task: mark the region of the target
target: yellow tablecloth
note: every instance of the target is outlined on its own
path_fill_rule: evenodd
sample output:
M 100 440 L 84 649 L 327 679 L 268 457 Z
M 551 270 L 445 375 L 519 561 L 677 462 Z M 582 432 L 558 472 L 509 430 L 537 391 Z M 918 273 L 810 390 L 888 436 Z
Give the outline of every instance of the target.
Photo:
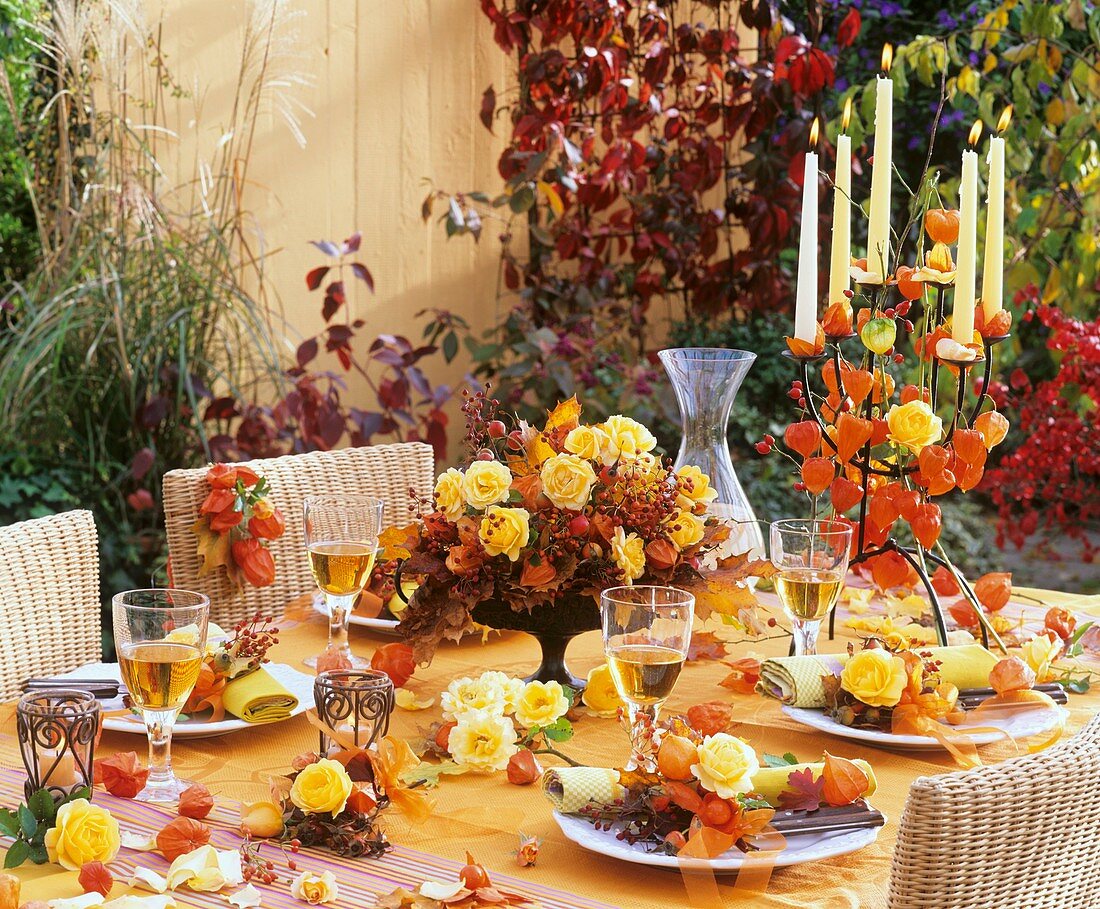
M 628 909 L 690 905 L 681 874 L 619 863 L 584 851 L 560 835 L 538 786 L 514 787 L 502 774 L 445 778 L 435 793 L 438 811 L 423 827 L 412 827 L 395 815 L 388 816 L 387 827 L 394 842 L 450 859 L 462 860 L 467 849 L 490 869 Z M 849 758 L 864 757 L 873 764 L 880 785 L 872 803 L 887 814 L 889 821 L 875 845 L 845 857 L 776 871 L 765 896 L 748 898 L 734 891 L 731 878 L 720 888 L 724 905 L 832 909 L 884 907 L 891 852 L 908 787 L 914 778 L 957 770 L 946 754 L 892 752 L 858 745 L 809 730 L 785 718 L 775 700 L 731 693 L 717 684 L 727 672 L 722 665 L 704 661 L 686 666 L 668 706 L 674 711 L 708 700 L 732 700 L 738 733 L 759 751 L 780 754 L 790 751 L 806 761 L 819 757 L 824 749 Z M 246 800 L 266 795 L 268 776 L 285 772 L 293 755 L 317 748 L 316 733 L 303 717 L 210 740 L 178 740 L 173 747 L 177 773 L 206 784 L 219 800 Z M 506 632 L 483 645 L 476 638 L 442 648 L 430 668 L 419 669 L 410 686 L 420 695 L 437 695 L 451 678 L 495 668 L 518 676 L 532 672 L 537 663 L 538 645 L 527 635 Z M 628 754 L 627 739 L 614 721 L 587 717 L 577 724 L 577 736 L 560 747 L 588 763 L 619 765 Z M 321 617 L 286 630 L 273 654 L 274 660 L 296 664 L 303 656 L 321 651 L 327 629 Z M 571 669 L 581 675 L 601 661 L 599 633 L 588 633 L 574 640 L 568 654 Z M 391 732 L 410 739 L 439 716 L 438 700 L 432 710 L 395 712 Z M 511 857 L 519 831 L 544 839 L 537 866 L 520 871 Z M 1050 603 L 1100 617 L 1100 599 L 1026 590 Z M 1077 730 L 1100 706 L 1100 693 L 1071 697 L 1069 733 Z M 0 736 L 0 763 L 19 766 L 12 719 L 7 721 Z M 102 753 L 145 748 L 138 736 L 105 733 Z M 352 628 L 353 649 L 364 656 L 391 640 Z M 737 646 L 731 657 L 753 651 L 768 655 L 784 653 L 788 638 Z M 1012 755 L 1005 746 L 981 749 L 987 762 Z M 839 633 L 836 641 L 821 640 L 821 650 L 841 650 L 849 637 Z M 27 875 L 38 878 L 51 872 L 36 868 Z

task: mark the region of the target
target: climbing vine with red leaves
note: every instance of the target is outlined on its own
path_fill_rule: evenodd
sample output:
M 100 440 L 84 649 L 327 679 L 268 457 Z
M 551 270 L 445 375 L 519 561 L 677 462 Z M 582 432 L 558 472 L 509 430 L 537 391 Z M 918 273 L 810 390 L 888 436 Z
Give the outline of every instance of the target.
M 518 61 L 518 89 L 501 100 L 491 85 L 483 96 L 481 119 L 486 128 L 511 130 L 498 166 L 506 188 L 498 195 L 433 191 L 424 202 L 424 219 L 443 201 L 442 221 L 449 235 L 480 235 L 491 223 L 502 238 L 502 292 L 516 303 L 486 344 L 471 345 L 481 373 L 494 378 L 498 395 L 512 404 L 540 404 L 579 390 L 594 408 L 615 409 L 631 391 L 641 396 L 648 381 L 651 308 L 661 300 L 694 318 L 744 317 L 790 303 L 792 273 L 781 255 L 789 246 L 797 216 L 809 123 L 835 79 L 835 53 L 855 41 L 860 28 L 859 11 L 830 9 L 827 23 L 821 2 L 806 3 L 804 35 L 767 0 L 696 0 L 690 3 L 589 0 L 481 0 L 482 13 L 493 23 L 495 42 Z M 820 40 L 826 23 L 832 31 L 828 51 Z

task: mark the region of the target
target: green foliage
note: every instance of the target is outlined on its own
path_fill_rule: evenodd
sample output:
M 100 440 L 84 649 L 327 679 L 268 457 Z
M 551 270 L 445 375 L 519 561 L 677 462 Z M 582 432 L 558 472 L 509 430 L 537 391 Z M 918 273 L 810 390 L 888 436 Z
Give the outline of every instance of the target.
M 57 802 L 48 790 L 41 789 L 33 793 L 28 801 L 14 809 L 0 808 L 0 834 L 14 838 L 5 856 L 4 868 L 9 869 L 18 867 L 29 860 L 35 864 L 45 864 L 50 860 L 44 842 L 45 835 L 54 824 L 58 809 L 68 803 L 78 799 L 91 799 L 91 791 L 85 787 L 77 789 Z

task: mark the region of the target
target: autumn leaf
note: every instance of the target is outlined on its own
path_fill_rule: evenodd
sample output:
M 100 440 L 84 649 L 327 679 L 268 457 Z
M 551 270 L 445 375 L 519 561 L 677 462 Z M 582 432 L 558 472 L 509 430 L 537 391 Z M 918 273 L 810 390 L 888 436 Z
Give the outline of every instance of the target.
M 779 806 L 785 810 L 806 811 L 816 811 L 824 800 L 823 790 L 825 783 L 824 776 L 815 779 L 813 770 L 809 767 L 801 770 L 792 771 L 788 777 L 788 789 L 783 790 L 779 795 Z
M 692 662 L 704 660 L 719 660 L 728 653 L 727 643 L 720 639 L 713 631 L 693 632 L 687 656 L 687 661 Z
M 824 752 L 824 767 L 821 779 L 822 787 L 821 792 L 824 799 L 831 806 L 838 807 L 850 804 L 863 795 L 869 784 L 868 776 L 860 767 L 850 760 Z
M 390 527 L 382 531 L 378 537 L 378 544 L 382 549 L 381 561 L 389 561 L 409 558 L 411 551 L 415 546 L 419 537 L 419 524 L 410 524 L 403 527 Z
M 220 534 L 212 531 L 209 526 L 209 520 L 208 516 L 202 516 L 192 526 L 192 530 L 197 536 L 197 552 L 201 565 L 198 576 L 204 576 L 214 571 L 221 566 L 228 566 L 231 562 L 231 537 L 230 533 Z
M 575 394 L 568 399 L 557 404 L 553 411 L 549 411 L 545 431 L 563 430 L 567 432 L 577 427 L 582 409 Z
M 701 735 L 712 735 L 725 731 L 729 728 L 732 717 L 732 705 L 713 701 L 705 703 L 694 705 L 688 710 L 686 718 L 689 726 Z
M 719 683 L 720 686 L 740 693 L 752 694 L 760 677 L 761 663 L 758 659 L 746 657 L 730 662 L 725 660 L 723 664 L 730 668 L 731 672 Z

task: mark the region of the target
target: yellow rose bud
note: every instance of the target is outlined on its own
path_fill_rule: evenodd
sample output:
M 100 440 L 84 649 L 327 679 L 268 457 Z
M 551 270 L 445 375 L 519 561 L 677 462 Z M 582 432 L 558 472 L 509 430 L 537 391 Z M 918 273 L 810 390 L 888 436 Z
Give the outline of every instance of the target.
M 1062 644 L 1045 634 L 1039 634 L 1022 646 L 1022 655 L 1025 662 L 1035 673 L 1037 683 L 1049 682 L 1053 676 L 1052 665 L 1061 653 Z
M 311 905 L 316 905 L 334 902 L 339 898 L 339 886 L 332 871 L 326 871 L 319 875 L 314 872 L 304 871 L 292 882 L 291 891 L 294 897 Z
M 488 772 L 505 769 L 510 759 L 519 749 L 517 744 L 514 724 L 510 718 L 486 710 L 479 710 L 466 713 L 449 733 L 447 747 L 456 763 L 468 766 L 475 771 Z
M 560 454 L 546 459 L 541 468 L 540 477 L 544 493 L 556 508 L 579 511 L 588 503 L 591 491 L 596 482 L 596 475 L 590 463 L 584 458 L 570 454 Z
M 479 538 L 489 556 L 506 555 L 513 563 L 518 559 L 521 551 L 526 544 L 530 533 L 530 514 L 526 509 L 491 506 L 486 511 L 478 530 Z
M 65 804 L 58 810 L 53 827 L 46 832 L 44 842 L 50 862 L 55 863 L 70 871 L 78 871 L 86 864 L 93 861 L 108 863 L 116 857 L 121 846 L 119 825 L 108 810 L 81 798 Z
M 669 519 L 666 525 L 668 535 L 671 541 L 678 549 L 683 550 L 697 544 L 704 538 L 705 520 L 688 510 L 680 510 L 678 514 Z
M 858 652 L 847 661 L 841 673 L 841 687 L 863 703 L 876 707 L 891 707 L 897 705 L 908 681 L 905 663 L 902 658 L 883 649 L 871 649 Z
M 567 713 L 571 704 L 560 683 L 553 681 L 547 683 L 532 681 L 526 685 L 516 706 L 515 717 L 522 726 L 529 728 L 536 726 L 544 727 L 552 724 Z
M 679 490 L 676 503 L 683 509 L 691 510 L 696 503 L 708 503 L 716 499 L 718 494 L 716 490 L 710 486 L 710 479 L 699 467 L 692 465 L 685 465 L 675 472 L 679 482 Z
M 564 441 L 563 448 L 568 452 L 593 461 L 599 461 L 606 465 L 614 463 L 615 455 L 610 452 L 611 440 L 607 433 L 599 427 L 583 425 L 575 428 L 569 432 Z
M 915 454 L 919 453 L 924 447 L 936 443 L 941 439 L 943 431 L 942 420 L 926 402 L 919 400 L 914 400 L 902 405 L 894 405 L 888 412 L 886 417 L 889 430 L 888 436 L 891 441 L 908 449 Z
M 754 750 L 743 740 L 727 733 L 717 733 L 711 736 L 706 736 L 698 747 L 697 756 L 698 762 L 690 766 L 692 773 L 704 789 L 715 793 L 722 798 L 730 798 L 752 789 L 752 778 L 759 769 L 759 762 Z
M 335 817 L 343 811 L 353 788 L 352 782 L 345 768 L 339 762 L 329 759 L 322 759 L 305 767 L 296 777 L 291 788 L 290 797 L 293 804 L 308 814 L 319 814 L 328 813 Z
M 497 461 L 475 461 L 466 469 L 462 485 L 465 502 L 477 510 L 482 510 L 491 505 L 507 501 L 512 481 L 512 475 L 507 466 Z
M 599 427 L 609 436 L 611 448 L 621 457 L 632 458 L 638 455 L 652 451 L 656 446 L 657 442 L 652 433 L 642 424 L 630 418 L 620 415 L 613 415 Z
M 241 806 L 241 828 L 247 831 L 250 836 L 257 839 L 274 837 L 283 833 L 284 825 L 282 810 L 280 806 L 269 800 L 265 800 Z
M 644 573 L 646 562 L 644 548 L 644 541 L 635 533 L 627 534 L 622 527 L 616 527 L 611 545 L 611 555 L 616 564 L 623 573 L 623 580 L 624 584 L 630 585 Z
M 464 478 L 462 473 L 454 468 L 450 468 L 439 476 L 434 491 L 435 506 L 449 521 L 457 521 L 465 512 L 465 498 L 463 490 Z
M 594 668 L 588 673 L 586 686 L 582 695 L 582 701 L 589 710 L 597 716 L 610 718 L 616 716 L 619 708 L 625 706 L 618 692 L 609 665 L 605 663 Z

